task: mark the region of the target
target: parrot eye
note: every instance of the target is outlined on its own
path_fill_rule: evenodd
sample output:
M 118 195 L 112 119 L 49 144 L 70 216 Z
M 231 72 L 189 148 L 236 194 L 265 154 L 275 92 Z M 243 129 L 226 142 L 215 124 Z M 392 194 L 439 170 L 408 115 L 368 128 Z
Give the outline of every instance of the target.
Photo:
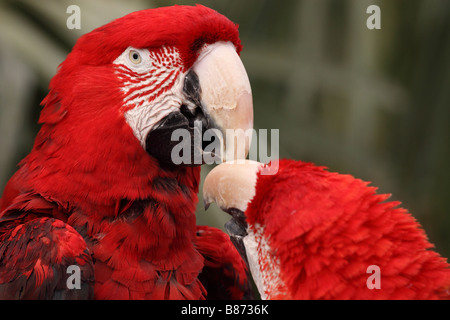
M 140 53 L 135 50 L 130 50 L 129 54 L 129 58 L 132 63 L 135 64 L 139 64 L 142 60 Z

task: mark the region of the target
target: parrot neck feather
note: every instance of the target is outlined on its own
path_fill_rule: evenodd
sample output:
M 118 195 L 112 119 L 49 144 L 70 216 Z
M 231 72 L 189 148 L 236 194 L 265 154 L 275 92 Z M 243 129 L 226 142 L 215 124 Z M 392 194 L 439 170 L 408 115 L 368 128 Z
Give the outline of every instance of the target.
M 95 298 L 100 299 L 118 298 L 123 299 L 161 299 L 176 298 L 199 299 L 205 295 L 204 289 L 197 277 L 203 266 L 203 258 L 194 246 L 196 227 L 195 209 L 198 200 L 197 195 L 200 176 L 200 168 L 180 168 L 171 171 L 156 167 L 145 176 L 133 175 L 128 171 L 129 179 L 123 180 L 118 179 L 111 185 L 104 185 L 104 178 L 97 181 L 92 177 L 86 177 L 85 185 L 79 179 L 83 176 L 76 172 L 65 175 L 58 172 L 40 177 L 37 164 L 24 162 L 12 181 L 15 188 L 9 192 L 16 195 L 20 189 L 40 195 L 49 202 L 57 201 L 62 204 L 67 212 L 66 222 L 71 225 L 83 236 L 95 261 Z M 106 179 L 120 178 L 127 173 L 118 171 Z M 166 290 L 168 283 L 172 289 Z M 69 191 L 72 186 L 74 193 Z M 64 188 L 58 187 L 67 184 Z
M 258 224 L 256 224 L 248 229 L 248 235 L 243 239 L 246 250 L 250 270 L 253 276 L 254 280 L 262 299 L 267 300 L 287 298 L 286 286 L 280 276 L 280 262 L 272 252 L 274 251 L 270 248 L 269 240 L 264 237 L 264 227 Z

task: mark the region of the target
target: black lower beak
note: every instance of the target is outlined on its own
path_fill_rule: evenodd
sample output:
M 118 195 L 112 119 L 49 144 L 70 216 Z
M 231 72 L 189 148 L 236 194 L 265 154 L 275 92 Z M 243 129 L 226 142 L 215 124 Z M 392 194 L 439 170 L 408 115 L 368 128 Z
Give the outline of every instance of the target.
M 238 209 L 233 208 L 225 210 L 233 217 L 225 224 L 225 228 L 230 237 L 233 244 L 234 245 L 244 261 L 248 266 L 248 261 L 243 240 L 246 235 L 247 237 L 247 224 L 245 216 L 243 212 Z
M 147 153 L 156 158 L 161 164 L 172 165 L 177 165 L 182 164 L 190 166 L 202 165 L 195 160 L 202 158 L 202 146 L 196 146 L 196 137 L 202 137 L 205 130 L 209 129 L 209 124 L 206 118 L 202 113 L 200 108 L 196 108 L 199 110 L 195 115 L 186 112 L 187 107 L 182 106 L 179 112 L 174 112 L 165 117 L 158 126 L 150 131 L 146 138 L 146 149 Z M 183 159 L 185 163 L 179 163 L 178 159 Z M 177 134 L 176 130 L 180 130 L 180 134 Z M 188 155 L 183 153 L 191 153 Z M 186 160 L 186 155 L 189 158 Z
M 201 103 L 201 90 L 197 76 L 194 71 L 190 71 L 186 74 L 183 90 L 186 97 L 186 104 L 181 105 L 180 110 L 171 113 L 160 121 L 158 125 L 147 134 L 146 141 L 146 151 L 163 165 L 167 165 L 171 166 L 175 165 L 198 166 L 203 164 L 203 151 L 206 146 L 203 140 L 203 134 L 209 129 L 214 128 L 213 121 L 208 115 L 204 113 Z

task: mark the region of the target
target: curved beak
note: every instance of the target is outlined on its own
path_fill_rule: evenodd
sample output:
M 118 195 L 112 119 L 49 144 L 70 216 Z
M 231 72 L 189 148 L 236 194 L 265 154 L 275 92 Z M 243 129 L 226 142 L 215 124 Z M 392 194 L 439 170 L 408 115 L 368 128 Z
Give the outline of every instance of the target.
M 206 116 L 210 118 L 213 123 L 212 127 L 219 129 L 221 133 L 222 161 L 226 161 L 246 158 L 251 144 L 251 131 L 253 128 L 253 107 L 251 87 L 247 74 L 242 62 L 237 53 L 234 45 L 229 42 L 218 42 L 204 47 L 191 70 L 197 74 L 201 91 L 201 97 L 202 109 Z
M 249 203 L 255 195 L 255 190 L 258 172 L 264 167 L 264 164 L 250 160 L 235 162 L 226 162 L 219 165 L 209 172 L 205 179 L 203 186 L 203 196 L 205 208 L 208 208 L 210 204 L 214 202 L 224 211 L 229 213 L 233 211 L 237 211 L 245 212 Z
M 206 177 L 203 186 L 203 197 L 206 210 L 212 202 L 216 202 L 221 209 L 231 215 L 232 219 L 225 224 L 225 228 L 232 242 L 248 266 L 246 250 L 244 239 L 247 235 L 248 224 L 245 214 L 248 205 L 255 195 L 255 190 L 258 174 L 266 165 L 255 161 L 246 160 L 242 161 L 225 162 L 215 167 Z
M 159 125 L 150 131 L 146 138 L 146 149 L 149 154 L 157 158 L 162 163 L 173 165 L 187 165 L 194 166 L 206 163 L 219 163 L 230 160 L 245 159 L 248 153 L 251 143 L 253 124 L 253 107 L 250 83 L 246 72 L 233 44 L 229 42 L 216 42 L 202 48 L 196 61 L 186 73 L 182 81 L 179 95 L 182 102 L 180 109 L 171 113 L 162 120 Z M 184 140 L 179 142 L 180 137 Z

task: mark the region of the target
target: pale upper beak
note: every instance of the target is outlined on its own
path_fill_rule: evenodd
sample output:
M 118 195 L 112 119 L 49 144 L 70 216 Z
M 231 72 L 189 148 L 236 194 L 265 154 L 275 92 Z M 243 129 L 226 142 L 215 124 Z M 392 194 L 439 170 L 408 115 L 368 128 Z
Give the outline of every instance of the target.
M 249 203 L 253 198 L 255 194 L 255 190 L 258 173 L 265 165 L 256 161 L 246 160 L 244 161 L 225 162 L 215 167 L 206 177 L 203 186 L 203 197 L 206 209 L 214 201 L 224 212 L 230 212 L 230 209 L 236 209 L 242 212 L 245 212 Z
M 191 69 L 197 74 L 201 90 L 202 109 L 206 116 L 211 118 L 214 123 L 213 126 L 217 128 L 222 132 L 223 142 L 223 161 L 238 159 L 245 159 L 248 153 L 251 142 L 251 131 L 253 128 L 253 107 L 251 87 L 246 71 L 240 58 L 239 57 L 233 44 L 229 42 L 219 42 L 209 45 L 202 49 L 197 60 Z M 227 141 L 227 130 L 233 134 L 232 139 L 235 141 Z

